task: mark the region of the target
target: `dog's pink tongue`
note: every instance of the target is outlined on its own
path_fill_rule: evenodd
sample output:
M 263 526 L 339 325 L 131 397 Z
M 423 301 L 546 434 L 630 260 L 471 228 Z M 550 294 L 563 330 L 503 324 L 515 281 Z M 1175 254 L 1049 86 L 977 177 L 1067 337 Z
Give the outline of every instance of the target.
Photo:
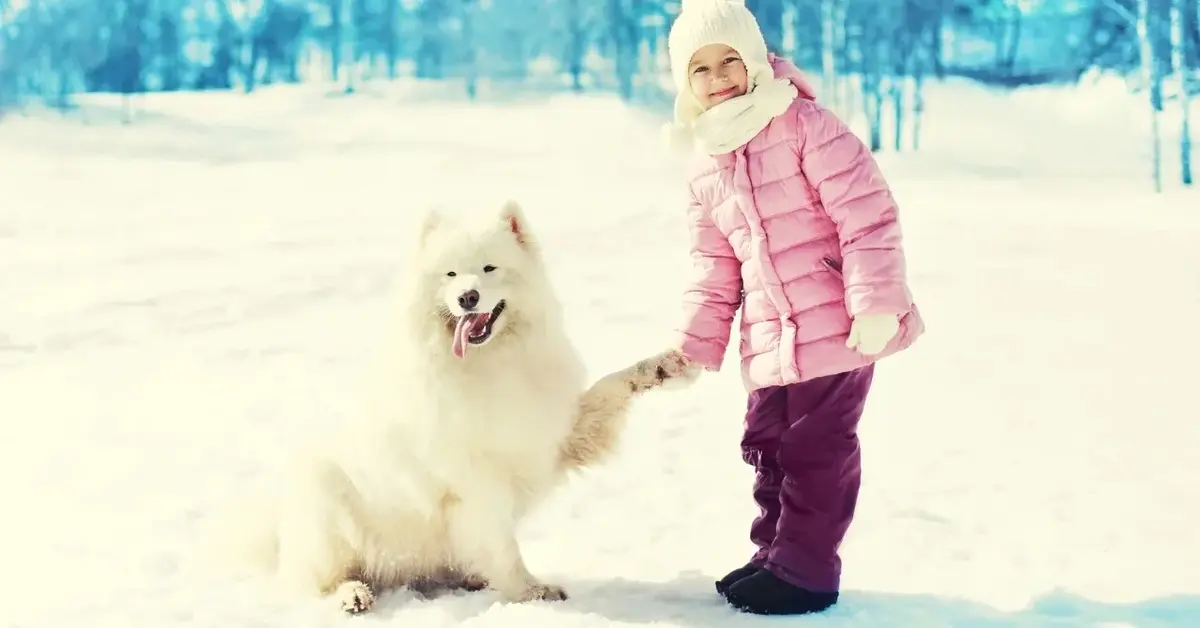
M 468 342 L 468 336 L 473 324 L 476 315 L 468 314 L 461 317 L 459 317 L 454 331 L 452 343 L 452 351 L 455 356 L 459 358 L 464 358 Z

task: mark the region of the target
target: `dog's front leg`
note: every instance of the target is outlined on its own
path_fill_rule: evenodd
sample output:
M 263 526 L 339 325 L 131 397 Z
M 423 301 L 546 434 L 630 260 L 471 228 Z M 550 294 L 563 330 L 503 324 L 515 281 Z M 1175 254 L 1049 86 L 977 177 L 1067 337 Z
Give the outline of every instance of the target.
M 581 396 L 572 432 L 561 446 L 560 463 L 564 468 L 573 469 L 598 464 L 615 450 L 618 438 L 624 429 L 629 407 L 634 398 L 652 389 L 676 383 L 685 384 L 695 380 L 700 369 L 693 365 L 678 351 L 668 350 L 639 361 L 632 365 L 609 374 L 597 381 Z
M 514 517 L 515 507 L 504 498 L 508 491 L 498 488 L 458 502 L 452 511 L 450 523 L 451 537 L 460 559 L 508 601 L 521 602 L 536 600 L 558 601 L 567 599 L 567 595 L 561 586 L 542 583 L 529 572 L 517 543 Z

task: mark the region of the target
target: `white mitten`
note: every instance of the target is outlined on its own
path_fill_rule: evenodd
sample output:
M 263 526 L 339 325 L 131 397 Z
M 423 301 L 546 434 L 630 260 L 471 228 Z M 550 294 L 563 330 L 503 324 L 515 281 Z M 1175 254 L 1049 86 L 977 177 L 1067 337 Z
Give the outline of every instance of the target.
M 899 330 L 899 317 L 889 314 L 881 315 L 861 315 L 853 319 L 846 346 L 852 349 L 857 349 L 862 355 L 874 355 L 882 352 Z

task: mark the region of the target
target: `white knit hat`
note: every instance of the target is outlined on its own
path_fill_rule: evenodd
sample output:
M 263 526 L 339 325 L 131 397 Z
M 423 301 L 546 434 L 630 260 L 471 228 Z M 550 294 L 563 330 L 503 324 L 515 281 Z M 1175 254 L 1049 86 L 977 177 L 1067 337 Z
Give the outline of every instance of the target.
M 675 126 L 688 127 L 703 111 L 703 107 L 691 91 L 688 70 L 691 58 L 698 49 L 711 44 L 723 44 L 738 51 L 748 72 L 748 92 L 775 77 L 768 59 L 768 52 L 764 37 L 754 16 L 745 6 L 744 0 L 682 0 L 680 13 L 672 25 L 668 40 L 668 47 L 672 76 L 677 92 L 674 105 Z

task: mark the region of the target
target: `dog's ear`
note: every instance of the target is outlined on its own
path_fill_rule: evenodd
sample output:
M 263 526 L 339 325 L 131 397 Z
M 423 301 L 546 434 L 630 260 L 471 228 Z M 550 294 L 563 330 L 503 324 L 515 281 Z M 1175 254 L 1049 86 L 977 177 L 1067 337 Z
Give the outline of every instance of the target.
M 500 209 L 501 227 L 508 230 L 522 247 L 530 248 L 534 247 L 534 240 L 522 207 L 514 200 L 507 200 Z
M 435 207 L 430 206 L 426 208 L 418 223 L 416 233 L 418 246 L 423 246 L 426 242 L 428 238 L 443 222 L 443 217 L 440 211 Z

